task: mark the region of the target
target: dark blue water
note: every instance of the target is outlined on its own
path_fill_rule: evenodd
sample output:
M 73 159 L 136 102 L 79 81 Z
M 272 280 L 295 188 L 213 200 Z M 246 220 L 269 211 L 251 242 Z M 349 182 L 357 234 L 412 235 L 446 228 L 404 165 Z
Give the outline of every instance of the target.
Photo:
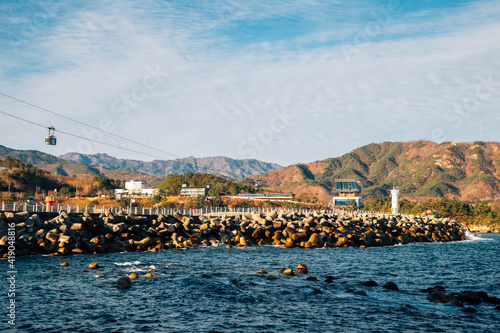
M 18 258 L 16 264 L 18 274 L 16 299 L 17 303 L 15 332 L 333 332 L 500 332 L 500 312 L 486 302 L 474 307 L 479 311 L 473 314 L 464 313 L 456 306 L 430 303 L 421 289 L 438 285 L 446 287 L 448 292 L 469 290 L 486 292 L 491 296 L 500 296 L 500 235 L 482 234 L 481 238 L 463 242 L 422 244 L 367 249 L 345 248 L 307 250 L 272 247 L 255 247 L 247 248 L 203 247 L 184 250 L 168 250 L 158 253 L 129 253 L 59 257 L 37 256 Z M 115 287 L 117 278 L 134 272 L 139 275 L 131 289 L 120 290 Z M 309 267 L 309 274 L 286 277 L 276 271 L 280 268 L 295 268 L 301 262 Z M 386 290 L 381 287 L 363 287 L 362 282 L 373 280 L 381 284 L 391 280 L 398 285 L 400 292 Z M 12 331 L 4 314 L 0 322 L 0 332 Z M 278 278 L 272 281 L 256 273 L 262 268 Z M 2 281 L 3 299 L 2 308 L 7 309 L 7 285 Z M 358 296 L 345 292 L 349 289 L 364 290 L 368 296 Z M 84 271 L 93 260 L 103 267 L 98 270 Z M 334 284 L 323 282 L 326 275 L 335 276 Z M 152 278 L 143 277 L 150 269 L 154 269 Z M 1 261 L 3 272 L 7 271 L 7 262 Z M 308 281 L 305 277 L 316 277 L 320 281 Z M 70 262 L 68 267 L 59 266 L 64 261 Z M 105 278 L 97 278 L 97 274 L 104 274 Z M 314 294 L 318 288 L 324 294 Z M 239 285 L 232 284 L 231 280 L 237 280 Z

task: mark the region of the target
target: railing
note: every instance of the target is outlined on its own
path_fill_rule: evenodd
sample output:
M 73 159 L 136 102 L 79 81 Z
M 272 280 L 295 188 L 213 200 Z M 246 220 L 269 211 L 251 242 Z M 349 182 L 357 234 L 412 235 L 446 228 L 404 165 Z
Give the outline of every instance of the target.
M 31 204 L 19 202 L 10 203 L 2 202 L 0 208 L 1 211 L 17 212 L 49 213 L 56 213 L 64 209 L 68 213 L 81 213 L 86 212 L 98 214 L 103 213 L 107 210 L 113 213 L 121 211 L 125 214 L 144 215 L 171 215 L 178 213 L 191 216 L 208 215 L 231 215 L 253 213 L 269 213 L 275 211 L 278 213 L 297 213 L 304 214 L 316 212 L 331 214 L 341 214 L 346 213 L 342 210 L 324 210 L 302 209 L 295 209 L 268 207 L 249 207 L 245 208 L 237 207 L 211 207 L 186 209 L 166 208 L 160 208 L 118 207 L 114 206 L 110 207 L 102 206 L 78 205 L 54 204 L 49 211 L 46 205 L 38 203 Z
M 1 202 L 0 211 L 19 212 L 46 213 L 57 213 L 64 209 L 68 213 L 80 213 L 87 212 L 97 214 L 103 213 L 107 210 L 115 214 L 121 211 L 125 214 L 142 215 L 172 215 L 176 213 L 189 216 L 212 215 L 232 215 L 254 213 L 262 213 L 264 214 L 272 212 L 283 213 L 295 213 L 304 214 L 318 212 L 316 213 L 335 214 L 339 215 L 350 214 L 363 214 L 388 216 L 392 214 L 385 212 L 358 211 L 336 210 L 293 209 L 272 207 L 212 207 L 185 209 L 167 208 L 149 208 L 129 207 L 77 205 L 55 204 L 48 211 L 46 205 L 38 203 L 31 204 L 20 202 L 9 203 Z

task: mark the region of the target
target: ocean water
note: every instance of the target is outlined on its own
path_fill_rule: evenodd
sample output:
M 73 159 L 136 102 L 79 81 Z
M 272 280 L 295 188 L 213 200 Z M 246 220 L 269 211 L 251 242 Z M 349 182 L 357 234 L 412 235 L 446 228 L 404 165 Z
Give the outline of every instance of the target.
M 16 305 L 16 326 L 7 323 L 7 283 L 2 281 L 3 316 L 0 321 L 0 332 L 500 332 L 500 311 L 495 310 L 496 305 L 485 303 L 475 306 L 477 313 L 465 313 L 455 306 L 431 303 L 422 289 L 438 285 L 446 286 L 447 292 L 484 291 L 489 295 L 500 297 L 500 234 L 482 234 L 465 242 L 414 244 L 379 248 L 289 249 L 277 247 L 251 247 L 247 248 L 201 247 L 184 250 L 167 250 L 157 253 L 124 253 L 59 257 L 37 256 L 17 258 Z M 115 287 L 117 278 L 136 272 L 140 277 L 132 282 L 132 289 L 120 290 Z M 310 273 L 291 276 L 285 276 L 277 272 L 279 268 L 296 268 L 299 263 L 307 264 Z M 388 281 L 396 282 L 400 292 L 385 290 L 380 286 Z M 364 290 L 368 296 L 360 296 L 345 292 L 349 289 Z M 257 272 L 263 268 L 277 280 L 268 280 Z M 375 280 L 380 287 L 365 287 L 361 285 L 368 280 Z M 88 270 L 88 264 L 95 261 L 102 267 L 97 270 Z M 334 283 L 324 282 L 326 276 L 334 276 Z M 8 270 L 6 261 L 1 261 L 2 271 Z M 142 276 L 151 270 L 152 278 Z M 59 265 L 66 261 L 70 264 L 66 268 Z M 315 276 L 319 281 L 305 280 Z

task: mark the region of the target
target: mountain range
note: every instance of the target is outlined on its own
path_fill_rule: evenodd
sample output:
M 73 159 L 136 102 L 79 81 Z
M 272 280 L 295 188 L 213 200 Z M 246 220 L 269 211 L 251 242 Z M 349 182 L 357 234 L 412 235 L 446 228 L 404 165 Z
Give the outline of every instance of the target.
M 192 157 L 170 161 L 156 161 L 148 162 L 118 159 L 105 154 L 86 155 L 71 153 L 58 157 L 36 151 L 21 151 L 0 146 L 0 158 L 8 155 L 47 171 L 62 175 L 88 174 L 95 175 L 101 173 L 109 178 L 125 180 L 145 180 L 151 186 L 157 185 L 169 174 L 178 174 L 190 172 L 213 173 L 236 179 L 243 179 L 251 185 L 256 178 L 263 189 L 273 191 L 293 192 L 296 196 L 313 196 L 322 201 L 330 202 L 335 193 L 335 178 L 354 178 L 362 182 L 364 198 L 375 196 L 379 194 L 388 195 L 393 186 L 398 186 L 401 197 L 419 201 L 446 196 L 467 201 L 492 201 L 500 206 L 500 142 L 480 142 L 468 143 L 446 142 L 439 144 L 423 140 L 409 142 L 389 142 L 368 144 L 341 156 L 305 164 L 298 164 L 286 167 L 254 160 L 235 160 L 225 157 L 196 158 Z
M 69 153 L 59 156 L 60 159 L 89 166 L 100 166 L 111 170 L 124 169 L 156 176 L 165 176 L 171 174 L 182 174 L 192 172 L 217 174 L 234 179 L 241 179 L 256 175 L 263 174 L 281 168 L 281 166 L 276 164 L 263 162 L 253 159 L 238 160 L 225 157 L 208 157 L 200 158 L 190 157 L 173 160 L 156 160 L 148 162 L 126 159 L 120 159 L 104 154 L 97 154 L 89 155 L 77 153 Z
M 120 159 L 104 154 L 87 155 L 76 153 L 69 153 L 58 157 L 35 150 L 18 150 L 5 147 L 0 145 L 0 159 L 8 155 L 25 163 L 56 174 L 67 176 L 72 176 L 76 174 L 85 174 L 96 175 L 101 173 L 110 178 L 125 180 L 144 180 L 149 183 L 155 179 L 162 179 L 167 175 L 194 172 L 218 174 L 232 179 L 241 179 L 275 170 L 282 167 L 279 165 L 260 161 L 253 159 L 238 160 L 225 157 L 213 157 L 197 158 L 191 157 L 173 160 L 158 160 L 147 162 L 136 160 Z
M 393 186 L 397 186 L 402 197 L 411 198 L 418 201 L 446 196 L 468 201 L 489 200 L 498 200 L 500 195 L 500 143 L 492 142 L 459 143 L 453 142 L 437 143 L 426 141 L 415 141 L 411 142 L 394 142 L 374 143 L 361 147 L 341 156 L 307 164 L 299 164 L 279 169 L 257 177 L 262 188 L 292 192 L 297 195 L 308 194 L 329 202 L 335 193 L 335 178 L 355 178 L 363 184 L 363 196 L 368 197 L 379 194 L 388 195 Z

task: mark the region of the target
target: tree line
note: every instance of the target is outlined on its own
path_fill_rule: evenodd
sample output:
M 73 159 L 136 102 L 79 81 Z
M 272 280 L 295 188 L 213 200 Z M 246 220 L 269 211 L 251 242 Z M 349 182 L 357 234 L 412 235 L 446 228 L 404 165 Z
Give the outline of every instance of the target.
M 421 203 L 410 201 L 402 198 L 399 202 L 399 213 L 405 214 L 424 215 L 422 214 L 433 215 L 437 217 L 450 218 L 454 219 L 461 223 L 468 225 L 500 225 L 500 209 L 493 210 L 486 202 L 481 202 L 475 203 L 462 201 L 452 198 L 443 197 L 439 199 L 430 199 Z M 392 204 L 390 196 L 378 195 L 367 201 L 363 210 L 372 211 L 391 212 Z

